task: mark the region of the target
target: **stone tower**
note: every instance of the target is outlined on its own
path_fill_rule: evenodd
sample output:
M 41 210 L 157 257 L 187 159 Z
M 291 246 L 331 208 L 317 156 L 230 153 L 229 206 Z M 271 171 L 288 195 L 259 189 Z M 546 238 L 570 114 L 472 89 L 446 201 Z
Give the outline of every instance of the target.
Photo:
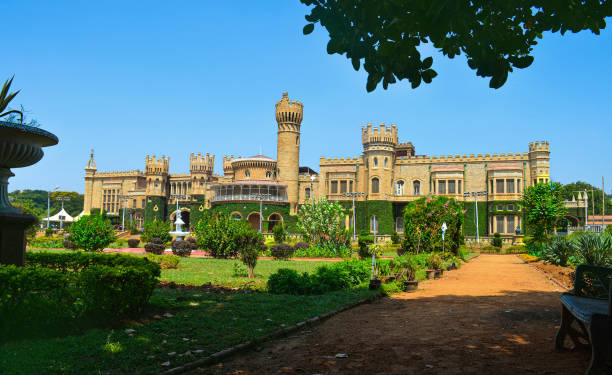
M 211 178 L 214 167 L 214 155 L 207 154 L 202 156 L 201 153 L 195 154 L 191 153 L 190 158 L 190 169 L 192 184 L 191 194 L 193 195 L 204 196 L 206 192 L 206 187 Z
M 284 92 L 281 100 L 276 103 L 276 120 L 278 124 L 277 153 L 277 160 L 278 178 L 281 183 L 287 185 L 287 195 L 290 206 L 290 210 L 291 214 L 297 214 L 298 190 L 299 158 L 300 134 L 300 128 L 303 117 L 303 103 L 296 101 L 289 101 L 287 92 Z
M 163 156 L 157 159 L 155 155 L 151 157 L 147 154 L 145 164 L 146 177 L 147 181 L 146 194 L 149 198 L 151 196 L 166 197 L 167 193 L 167 186 L 169 170 L 169 157 Z
M 392 187 L 394 176 L 394 167 L 396 152 L 398 145 L 398 130 L 396 125 L 387 126 L 382 122 L 379 127 L 372 127 L 372 124 L 362 127 L 362 140 L 365 164 L 366 166 L 367 195 L 369 200 L 386 200 L 392 193 Z M 375 181 L 377 178 L 378 192 L 376 192 Z
M 84 206 L 84 214 L 86 215 L 90 214 L 92 206 L 93 194 L 93 188 L 94 178 L 97 170 L 96 165 L 94 159 L 94 150 L 92 149 L 90 154 L 90 158 L 85 168 L 85 183 Z
M 550 180 L 550 171 L 549 167 L 550 159 L 550 153 L 549 142 L 545 141 L 533 142 L 529 144 L 529 160 L 531 175 L 531 181 L 534 185 L 537 183 L 548 183 Z

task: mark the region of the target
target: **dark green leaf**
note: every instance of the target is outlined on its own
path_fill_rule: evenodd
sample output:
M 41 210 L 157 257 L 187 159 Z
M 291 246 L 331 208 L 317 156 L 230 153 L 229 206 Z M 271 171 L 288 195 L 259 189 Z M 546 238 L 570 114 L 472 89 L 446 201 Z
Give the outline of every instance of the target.
M 303 29 L 303 34 L 306 35 L 307 35 L 313 32 L 314 28 L 314 24 L 312 23 L 305 25 Z

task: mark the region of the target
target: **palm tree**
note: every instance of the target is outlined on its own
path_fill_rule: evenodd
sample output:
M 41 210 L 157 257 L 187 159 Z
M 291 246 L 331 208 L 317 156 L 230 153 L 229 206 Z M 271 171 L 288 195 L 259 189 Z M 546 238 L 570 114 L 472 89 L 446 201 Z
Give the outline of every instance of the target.
M 6 80 L 0 93 L 0 118 L 13 113 L 20 115 L 20 122 L 23 123 L 23 112 L 16 110 L 11 110 L 4 112 L 8 105 L 20 91 L 19 90 L 15 92 L 9 94 L 8 92 L 12 83 L 14 76 L 10 80 Z

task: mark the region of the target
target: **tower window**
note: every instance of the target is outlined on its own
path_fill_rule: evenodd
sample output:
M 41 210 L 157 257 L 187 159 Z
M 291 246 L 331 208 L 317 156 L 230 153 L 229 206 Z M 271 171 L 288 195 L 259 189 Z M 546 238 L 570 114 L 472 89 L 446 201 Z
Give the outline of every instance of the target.
M 388 158 L 385 157 L 384 162 L 384 166 L 387 167 L 388 163 Z
M 245 170 L 245 177 L 249 178 L 250 176 L 250 172 L 247 168 L 247 170 Z
M 378 161 L 377 157 L 374 157 L 373 159 L 374 167 L 377 167 L 378 163 Z
M 296 136 L 296 145 L 299 145 L 299 136 Z
M 401 181 L 401 180 L 396 183 L 396 193 L 398 196 L 402 196 L 404 193 L 404 181 Z
M 271 178 L 272 174 L 270 171 L 267 171 L 266 174 L 266 178 Z
M 376 194 L 379 193 L 379 180 L 378 178 L 374 178 L 370 181 L 372 182 L 372 187 L 371 189 L 372 193 Z
M 310 198 L 311 192 L 310 188 L 306 188 L 305 191 L 305 198 L 308 198 L 306 199 Z

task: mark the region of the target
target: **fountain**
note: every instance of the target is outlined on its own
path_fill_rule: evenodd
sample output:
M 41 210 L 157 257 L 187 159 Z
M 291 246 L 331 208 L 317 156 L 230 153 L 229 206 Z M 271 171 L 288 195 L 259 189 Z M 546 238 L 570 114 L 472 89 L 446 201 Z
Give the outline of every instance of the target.
M 186 224 L 182 220 L 181 216 L 181 212 L 179 208 L 176 215 L 176 219 L 174 223 L 176 227 L 175 231 L 172 231 L 168 233 L 176 237 L 176 241 L 183 241 L 186 236 L 190 234 L 190 232 L 189 231 L 185 232 L 182 230 L 182 225 Z

